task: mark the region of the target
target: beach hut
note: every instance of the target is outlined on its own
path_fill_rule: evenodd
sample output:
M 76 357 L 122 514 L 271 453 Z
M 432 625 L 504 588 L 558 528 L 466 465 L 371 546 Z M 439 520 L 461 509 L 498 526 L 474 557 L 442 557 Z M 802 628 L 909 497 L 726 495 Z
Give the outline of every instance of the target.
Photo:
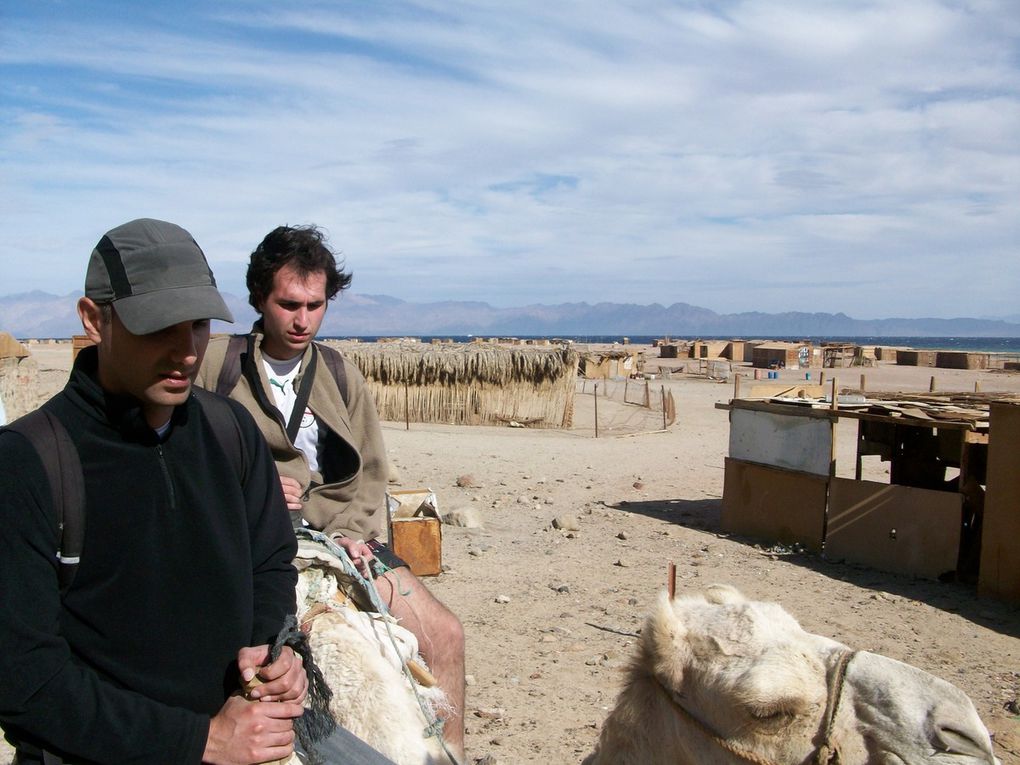
M 569 349 L 496 346 L 488 343 L 433 346 L 422 344 L 364 344 L 352 346 L 329 342 L 360 368 L 376 401 L 380 416 L 383 420 L 475 425 L 512 423 L 543 428 L 571 427 L 573 414 L 573 399 L 578 367 L 578 353 Z
M 989 364 L 989 353 L 955 351 L 937 351 L 936 356 L 935 366 L 939 368 L 976 370 L 988 369 Z
M 585 353 L 580 356 L 579 363 L 580 374 L 587 379 L 627 378 L 634 374 L 642 372 L 643 366 L 643 355 L 638 351 L 615 349 Z
M 896 354 L 896 364 L 906 366 L 935 367 L 937 358 L 938 351 L 932 350 L 899 349 Z
M 730 343 L 726 341 L 708 341 L 696 340 L 690 345 L 689 352 L 689 357 L 697 359 L 702 358 L 724 358 L 727 350 L 729 350 Z
M 812 350 L 810 343 L 772 342 L 759 344 L 753 348 L 752 366 L 756 368 L 772 369 L 777 368 L 798 369 L 803 366 L 811 366 Z
M 867 401 L 810 399 L 735 399 L 716 406 L 730 413 L 729 455 L 725 461 L 721 527 L 725 532 L 789 544 L 881 570 L 929 578 L 945 577 L 951 571 L 958 580 L 979 582 L 980 591 L 1020 602 L 1020 558 L 1014 545 L 1020 522 L 1016 509 L 1020 490 L 1020 454 L 1014 446 L 1020 434 L 1020 397 L 1014 394 L 961 393 L 938 394 L 871 393 Z M 854 478 L 836 468 L 836 424 L 841 419 L 856 420 L 858 436 Z M 862 459 L 876 457 L 889 464 L 886 480 L 864 479 Z M 984 528 L 971 519 L 984 515 Z

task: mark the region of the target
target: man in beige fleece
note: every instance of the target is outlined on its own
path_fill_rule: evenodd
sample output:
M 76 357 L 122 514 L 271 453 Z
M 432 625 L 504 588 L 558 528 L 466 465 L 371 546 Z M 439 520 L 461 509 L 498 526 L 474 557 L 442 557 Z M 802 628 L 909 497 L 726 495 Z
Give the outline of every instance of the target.
M 249 302 L 261 316 L 247 337 L 211 340 L 198 382 L 240 402 L 251 412 L 270 446 L 280 474 L 284 496 L 296 525 L 307 525 L 330 534 L 366 574 L 373 558 L 386 570 L 374 582 L 394 616 L 417 637 L 423 655 L 452 704 L 444 725 L 444 738 L 454 754 L 463 760 L 464 634 L 459 619 L 441 603 L 379 539 L 386 524 L 385 495 L 387 461 L 375 404 L 359 370 L 334 350 L 313 342 L 331 300 L 351 283 L 351 275 L 342 270 L 316 227 L 280 227 L 271 231 L 252 253 L 247 274 Z

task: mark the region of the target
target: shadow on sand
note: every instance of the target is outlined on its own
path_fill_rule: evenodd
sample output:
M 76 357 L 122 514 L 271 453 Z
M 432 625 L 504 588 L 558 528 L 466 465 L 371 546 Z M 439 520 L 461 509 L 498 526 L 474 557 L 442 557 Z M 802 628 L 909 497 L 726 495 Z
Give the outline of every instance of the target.
M 954 582 L 940 582 L 884 572 L 842 561 L 829 561 L 822 555 L 793 551 L 782 545 L 771 545 L 749 538 L 726 534 L 720 531 L 721 498 L 697 500 L 624 501 L 606 506 L 621 511 L 658 519 L 680 526 L 717 535 L 759 550 L 769 552 L 783 561 L 809 569 L 829 578 L 846 582 L 865 589 L 885 592 L 925 603 L 941 610 L 956 613 L 974 623 L 1001 634 L 1020 637 L 1020 607 L 992 599 L 977 597 L 975 586 Z

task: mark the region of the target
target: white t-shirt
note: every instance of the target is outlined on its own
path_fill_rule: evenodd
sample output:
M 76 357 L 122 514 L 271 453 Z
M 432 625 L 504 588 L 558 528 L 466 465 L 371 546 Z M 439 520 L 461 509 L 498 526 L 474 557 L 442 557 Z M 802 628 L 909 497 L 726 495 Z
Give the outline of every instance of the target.
M 297 396 L 297 391 L 294 384 L 301 367 L 301 356 L 285 361 L 274 359 L 263 353 L 263 364 L 277 408 L 283 416 L 284 422 L 289 424 Z M 320 462 L 319 425 L 311 409 L 306 406 L 294 445 L 305 454 L 311 470 L 318 471 Z

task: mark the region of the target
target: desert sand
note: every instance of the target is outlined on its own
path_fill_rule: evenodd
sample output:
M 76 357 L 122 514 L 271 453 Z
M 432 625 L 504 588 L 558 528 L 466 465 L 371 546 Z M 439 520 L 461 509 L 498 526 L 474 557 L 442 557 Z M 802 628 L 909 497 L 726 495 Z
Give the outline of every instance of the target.
M 467 636 L 467 747 L 470 761 L 488 763 L 577 763 L 591 750 L 620 686 L 621 668 L 631 654 L 646 610 L 666 583 L 668 563 L 677 563 L 677 591 L 693 591 L 715 582 L 731 583 L 753 598 L 779 601 L 808 629 L 860 649 L 879 652 L 945 678 L 969 694 L 994 737 L 1002 763 L 1020 763 L 1020 607 L 977 597 L 972 587 L 903 577 L 730 537 L 719 531 L 724 458 L 728 441 L 728 416 L 714 405 L 732 398 L 733 383 L 679 372 L 651 386 L 668 386 L 677 401 L 677 421 L 662 433 L 661 414 L 623 403 L 623 381 L 600 382 L 599 438 L 595 439 L 592 382 L 576 398 L 574 427 L 570 431 L 384 423 L 384 433 L 398 488 L 429 487 L 437 493 L 441 513 L 472 506 L 483 523 L 479 528 L 443 526 L 444 573 L 427 581 L 432 590 L 461 616 Z M 1020 374 L 881 366 L 876 368 L 824 370 L 842 386 L 857 387 L 863 370 L 870 390 L 928 391 L 932 373 L 940 390 L 1020 391 Z M 47 396 L 58 388 L 67 367 L 59 347 L 36 349 Z M 847 421 L 838 427 L 840 475 L 852 475 L 855 430 Z M 868 463 L 868 476 L 880 479 L 888 466 Z M 805 372 L 783 370 L 779 379 L 802 380 Z M 648 348 L 649 372 L 660 362 Z M 676 370 L 685 361 L 662 361 Z

